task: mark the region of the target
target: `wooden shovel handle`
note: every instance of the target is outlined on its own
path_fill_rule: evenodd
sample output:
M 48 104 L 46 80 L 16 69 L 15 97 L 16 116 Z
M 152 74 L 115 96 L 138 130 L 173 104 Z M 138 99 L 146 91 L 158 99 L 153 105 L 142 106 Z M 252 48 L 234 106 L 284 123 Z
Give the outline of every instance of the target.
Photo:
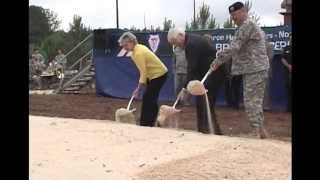
M 127 110 L 129 110 L 132 102 L 134 98 L 134 96 L 132 96 L 127 106 Z

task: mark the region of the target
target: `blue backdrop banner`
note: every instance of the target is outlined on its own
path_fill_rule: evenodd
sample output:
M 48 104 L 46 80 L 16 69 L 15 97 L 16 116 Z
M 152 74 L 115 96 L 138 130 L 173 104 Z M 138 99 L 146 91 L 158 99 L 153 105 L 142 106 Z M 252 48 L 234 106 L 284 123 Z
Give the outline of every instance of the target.
M 94 30 L 93 57 L 96 74 L 96 94 L 102 96 L 110 96 L 120 98 L 129 98 L 132 92 L 137 85 L 139 77 L 139 74 L 137 69 L 130 57 L 130 53 L 120 48 L 117 41 L 121 34 L 126 31 L 117 29 L 100 29 Z M 283 65 L 281 63 L 281 58 L 282 48 L 289 44 L 289 35 L 291 31 L 291 28 L 286 26 L 277 26 L 275 27 L 264 27 L 262 28 L 266 33 L 268 40 L 273 44 L 274 56 L 272 60 L 272 72 L 270 92 L 272 100 L 272 108 L 281 110 L 285 109 L 287 100 L 287 93 L 285 83 L 285 73 Z M 175 99 L 174 90 L 174 75 L 172 65 L 172 47 L 168 44 L 166 36 L 168 32 L 156 32 L 148 33 L 134 32 L 138 39 L 139 43 L 143 44 L 150 48 L 163 62 L 167 66 L 169 75 L 167 80 L 160 93 L 159 99 L 162 101 L 170 101 Z M 232 40 L 235 29 L 217 29 L 213 30 L 194 31 L 190 33 L 205 35 L 203 34 L 207 34 L 211 36 L 212 42 L 216 49 L 222 49 L 229 46 L 230 40 Z M 217 104 L 223 105 L 225 104 L 224 91 L 224 87 L 222 87 L 217 100 Z

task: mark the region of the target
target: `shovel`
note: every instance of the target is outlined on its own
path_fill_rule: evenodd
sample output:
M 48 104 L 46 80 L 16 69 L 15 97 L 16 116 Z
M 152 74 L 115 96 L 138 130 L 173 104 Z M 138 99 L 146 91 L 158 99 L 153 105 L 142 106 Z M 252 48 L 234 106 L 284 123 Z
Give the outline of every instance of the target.
M 212 72 L 211 68 L 210 68 L 205 75 L 201 81 L 197 80 L 193 80 L 188 83 L 187 88 L 190 93 L 190 94 L 195 95 L 203 95 L 205 94 L 207 90 L 205 88 L 203 84 L 207 78 L 211 73 Z
M 212 70 L 211 68 L 210 68 L 202 79 L 201 81 L 195 80 L 189 82 L 187 88 L 189 92 L 193 95 L 203 95 L 205 96 L 205 100 L 207 113 L 207 117 L 209 129 L 210 133 L 213 134 L 215 133 L 214 130 L 213 126 L 211 113 L 208 96 L 207 94 L 207 90 L 205 89 L 204 84 L 203 84 L 210 74 L 211 74 Z
M 179 93 L 173 105 L 174 106 L 163 105 L 161 106 L 159 111 L 159 115 L 157 119 L 157 123 L 159 126 L 163 126 L 168 117 L 169 117 L 177 113 L 181 112 L 181 110 L 175 109 L 175 108 L 182 96 L 184 91 L 187 89 L 183 88 Z M 176 122 L 176 129 L 177 127 L 177 120 Z
M 131 110 L 130 111 L 130 107 L 133 101 L 134 97 L 135 96 L 132 96 L 128 104 L 126 110 L 125 108 L 121 108 L 116 111 L 115 113 L 115 117 L 117 122 L 122 122 L 127 123 L 136 124 L 136 122 L 135 117 L 133 113 L 136 109 L 137 108 L 135 108 Z

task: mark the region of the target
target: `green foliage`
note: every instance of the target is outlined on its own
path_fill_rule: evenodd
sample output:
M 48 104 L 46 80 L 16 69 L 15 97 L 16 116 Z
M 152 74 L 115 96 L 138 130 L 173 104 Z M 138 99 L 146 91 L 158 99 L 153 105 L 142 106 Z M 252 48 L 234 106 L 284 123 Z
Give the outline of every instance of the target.
M 207 27 L 208 21 L 211 14 L 210 11 L 210 6 L 206 4 L 203 2 L 202 6 L 199 8 L 198 23 L 199 24 L 200 24 L 201 29 L 206 29 Z
M 249 17 L 257 24 L 260 25 L 260 16 L 258 15 L 253 11 L 251 11 L 252 7 L 252 2 L 248 0 L 247 0 L 244 5 L 248 12 Z
M 211 29 L 215 29 L 219 27 L 219 25 L 213 15 L 210 11 L 210 6 L 208 5 L 203 2 L 201 6 L 199 7 L 199 11 L 196 16 L 196 19 L 192 19 L 190 23 L 186 22 L 185 28 L 187 29 L 185 30 L 192 30 Z
M 226 28 L 234 28 L 235 26 L 235 25 L 232 20 L 233 19 L 229 18 L 224 22 L 223 27 Z
M 67 37 L 67 34 L 63 31 L 58 31 L 56 32 L 55 32 L 51 35 L 46 38 L 42 43 L 41 46 L 41 50 L 43 50 L 47 55 L 47 62 L 51 62 L 57 54 L 58 49 L 60 49 L 62 50 L 66 48 L 66 44 L 65 41 Z
M 172 21 L 173 20 L 168 19 L 165 17 L 163 24 L 163 29 L 164 31 L 168 31 L 169 29 L 174 27 L 174 25 Z
M 212 14 L 209 20 L 208 27 L 208 29 L 214 29 L 219 28 L 219 24 L 215 22 L 217 21 L 216 20 L 213 16 Z
M 46 17 L 45 11 L 42 7 L 36 6 L 29 6 L 29 42 L 37 46 L 41 43 L 42 40 L 49 35 L 50 29 L 50 28 L 47 16 Z
M 191 27 L 190 27 L 188 22 L 186 22 L 185 29 L 186 31 L 190 31 L 191 29 Z

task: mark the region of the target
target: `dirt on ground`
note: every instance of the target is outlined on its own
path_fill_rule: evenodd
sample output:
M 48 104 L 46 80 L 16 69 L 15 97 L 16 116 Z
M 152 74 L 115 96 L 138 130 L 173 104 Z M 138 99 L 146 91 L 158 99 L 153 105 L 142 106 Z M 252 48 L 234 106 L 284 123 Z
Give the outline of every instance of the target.
M 82 119 L 37 116 L 29 115 L 29 180 L 36 180 L 220 180 L 224 179 L 237 180 L 284 180 L 291 179 L 291 142 L 268 139 L 259 139 L 222 136 L 204 134 L 188 130 L 146 127 L 106 120 Z
M 94 94 L 86 94 L 82 95 L 29 95 L 29 113 L 33 115 L 53 117 L 60 117 L 80 119 L 115 120 L 115 111 L 120 108 L 126 107 L 129 100 L 106 97 L 99 97 Z M 217 114 L 217 118 L 223 133 L 227 136 L 247 136 L 249 132 L 249 124 L 246 118 L 246 114 L 243 109 L 236 110 L 226 107 L 217 106 L 215 109 Z M 291 141 L 291 113 L 283 112 L 269 112 L 264 112 L 265 120 L 265 126 L 270 135 L 270 139 L 275 139 L 285 141 Z M 197 127 L 196 116 L 196 110 L 194 106 L 187 107 L 181 107 L 182 111 L 181 115 L 182 117 L 178 124 L 180 129 L 192 130 L 196 131 Z M 141 102 L 139 101 L 134 101 L 133 107 L 138 109 L 135 113 L 139 118 Z M 159 104 L 166 104 L 171 106 L 174 102 L 163 102 Z

